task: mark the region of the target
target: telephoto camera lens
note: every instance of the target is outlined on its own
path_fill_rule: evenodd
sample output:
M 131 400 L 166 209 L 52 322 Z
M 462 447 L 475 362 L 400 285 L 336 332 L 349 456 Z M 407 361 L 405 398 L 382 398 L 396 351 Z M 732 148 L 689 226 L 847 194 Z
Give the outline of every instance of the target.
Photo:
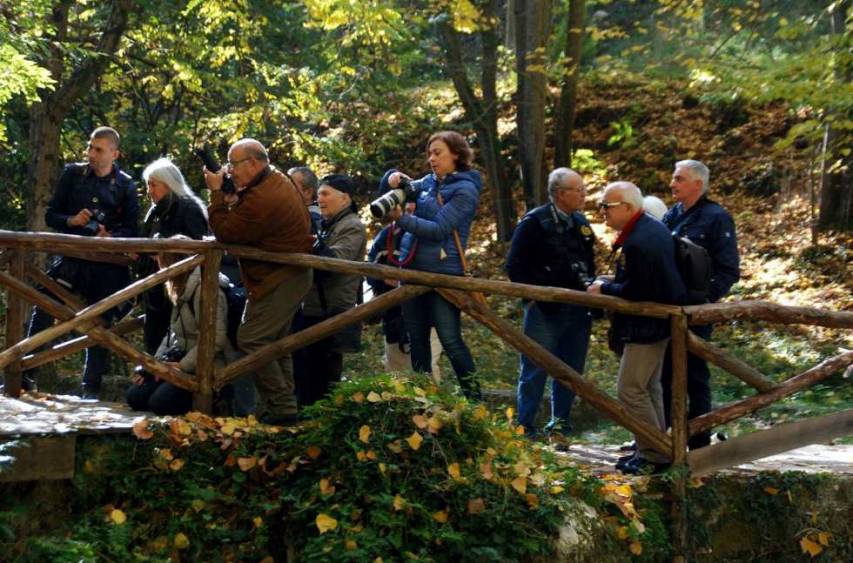
M 398 205 L 401 205 L 405 198 L 405 192 L 401 189 L 392 189 L 375 200 L 370 205 L 370 210 L 372 215 L 376 218 L 381 218 L 388 214 L 391 210 Z

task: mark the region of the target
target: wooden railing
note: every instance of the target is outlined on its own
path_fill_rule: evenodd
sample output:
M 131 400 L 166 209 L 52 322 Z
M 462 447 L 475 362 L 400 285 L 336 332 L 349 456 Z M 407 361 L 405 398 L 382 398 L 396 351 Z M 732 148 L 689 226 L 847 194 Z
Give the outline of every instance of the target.
M 503 281 L 444 275 L 302 254 L 273 253 L 247 247 L 226 246 L 213 241 L 181 241 L 138 239 L 104 239 L 55 234 L 0 231 L 0 269 L 0 283 L 8 292 L 6 322 L 6 348 L 0 354 L 0 367 L 5 373 L 7 395 L 20 393 L 21 371 L 42 365 L 93 345 L 103 346 L 163 379 L 194 393 L 194 409 L 210 412 L 214 392 L 230 382 L 290 352 L 323 339 L 349 325 L 364 320 L 433 289 L 521 353 L 526 355 L 607 417 L 645 440 L 656 450 L 671 458 L 675 465 L 689 465 L 694 474 L 746 461 L 736 439 L 687 454 L 687 437 L 741 417 L 810 386 L 853 364 L 853 351 L 846 351 L 780 383 L 688 331 L 689 324 L 707 324 L 735 319 L 818 325 L 846 329 L 853 328 L 853 313 L 784 306 L 757 301 L 683 307 L 632 301 L 558 288 L 535 286 Z M 219 266 L 224 252 L 238 257 L 406 282 L 394 290 L 307 329 L 278 340 L 218 370 L 214 364 L 214 331 L 201 331 L 196 374 L 186 374 L 141 351 L 122 337 L 143 325 L 141 316 L 126 319 L 111 327 L 103 326 L 100 315 L 113 307 L 197 266 L 202 266 L 200 326 L 215 326 Z M 475 293 L 577 304 L 635 315 L 670 319 L 672 330 L 672 434 L 668 434 L 631 415 L 625 407 L 489 308 Z M 84 306 L 77 297 L 27 262 L 28 253 L 45 252 L 119 263 L 132 253 L 183 253 L 191 256 L 138 281 L 95 304 Z M 686 422 L 686 360 L 688 351 L 718 366 L 758 390 L 754 395 Z M 783 444 L 755 446 L 757 437 L 751 436 L 752 452 L 798 448 L 803 440 L 826 439 L 850 432 L 853 414 L 847 410 L 834 418 L 834 425 L 823 424 L 801 439 L 789 436 Z M 24 339 L 24 302 L 39 306 L 59 321 L 57 325 Z M 82 335 L 36 354 L 32 351 L 74 330 Z M 53 297 L 26 283 L 28 279 L 52 293 Z

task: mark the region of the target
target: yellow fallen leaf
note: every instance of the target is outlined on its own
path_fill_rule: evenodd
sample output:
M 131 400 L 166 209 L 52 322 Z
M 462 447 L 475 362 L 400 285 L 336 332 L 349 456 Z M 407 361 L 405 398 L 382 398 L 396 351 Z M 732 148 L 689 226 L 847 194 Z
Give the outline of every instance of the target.
M 522 461 L 520 461 L 514 465 L 514 470 L 516 475 L 520 477 L 527 477 L 531 472 L 530 468 L 527 464 Z
M 394 498 L 393 503 L 393 507 L 395 511 L 402 511 L 405 506 L 405 500 L 398 493 Z
M 444 424 L 441 421 L 438 417 L 432 416 L 428 421 L 428 431 L 432 434 L 437 434 Z
M 364 399 L 364 394 L 360 391 L 359 391 L 352 395 L 351 399 L 358 404 L 359 404 L 363 403 Z
M 820 532 L 817 534 L 819 543 L 824 546 L 829 546 L 831 537 L 831 534 L 827 532 Z
M 384 476 L 387 470 L 387 465 L 384 463 L 379 463 L 378 466 L 379 470 Z
M 645 525 L 639 520 L 633 520 L 631 524 L 634 528 L 638 534 L 643 534 L 645 531 Z
M 386 401 L 390 400 L 393 396 L 390 392 L 386 391 L 383 391 L 381 394 L 381 398 Z
M 358 461 L 359 461 L 363 462 L 367 460 L 367 456 L 364 451 L 357 451 L 356 454 Z
M 359 430 L 359 440 L 364 443 L 368 443 L 371 433 L 370 427 L 366 425 L 362 425 Z
M 399 440 L 395 440 L 387 444 L 387 448 L 394 453 L 401 453 L 402 451 L 401 441 Z
M 115 509 L 110 512 L 110 519 L 114 524 L 121 525 L 125 523 L 127 519 L 126 515 L 121 509 Z
M 175 536 L 173 540 L 173 545 L 178 549 L 186 549 L 190 544 L 188 537 L 184 533 L 179 532 Z
M 511 486 L 517 491 L 522 494 L 526 494 L 527 482 L 526 477 L 518 477 L 511 482 Z
M 468 514 L 477 514 L 483 512 L 485 509 L 485 501 L 481 498 L 476 498 L 468 501 L 467 506 L 467 510 Z
M 356 550 L 358 548 L 356 540 L 348 539 L 346 540 L 345 541 L 345 549 L 349 550 L 350 551 Z
M 527 503 L 530 508 L 534 509 L 539 506 L 539 499 L 537 495 L 531 493 L 527 493 L 525 497 Z
M 194 511 L 199 512 L 205 508 L 206 504 L 203 500 L 199 499 L 194 499 L 191 503 L 191 507 L 192 507 Z
M 423 397 L 427 396 L 425 390 L 417 386 L 412 389 L 417 396 Z
M 416 451 L 420 448 L 423 441 L 423 439 L 419 433 L 416 430 L 411 436 L 406 439 L 406 441 L 411 448 Z
M 309 446 L 307 449 L 307 455 L 312 459 L 318 459 L 320 456 L 322 452 L 321 448 L 320 448 L 316 446 Z
M 229 422 L 221 426 L 220 431 L 223 435 L 230 436 L 236 431 L 236 427 L 233 423 Z
M 245 472 L 250 470 L 257 465 L 257 458 L 253 456 L 251 457 L 241 457 L 237 459 L 237 464 L 241 471 Z
M 808 553 L 811 557 L 815 557 L 820 554 L 823 550 L 823 546 L 813 541 L 807 536 L 803 536 L 800 540 L 800 544 L 801 548 L 804 553 Z
M 258 516 L 257 516 L 253 518 L 253 524 L 255 528 L 259 528 L 263 525 L 263 521 L 262 517 Z
M 148 419 L 143 419 L 133 424 L 133 432 L 136 437 L 141 440 L 148 440 L 152 438 L 154 434 L 148 427 Z
M 439 523 L 445 523 L 448 521 L 449 515 L 447 511 L 442 510 L 433 513 L 432 516 L 433 520 Z
M 473 412 L 473 416 L 475 420 L 484 420 L 488 415 L 488 411 L 484 405 L 478 405 Z
M 492 480 L 494 476 L 491 462 L 484 462 L 480 467 L 480 472 L 484 479 L 488 480 Z
M 167 461 L 170 461 L 174 459 L 174 455 L 172 454 L 171 449 L 165 448 L 167 449 L 163 449 L 159 450 L 159 454 L 161 458 Z
M 627 526 L 621 526 L 617 529 L 616 533 L 617 539 L 622 540 L 623 540 L 627 539 L 629 535 Z
M 183 467 L 185 463 L 184 460 L 180 459 L 176 459 L 172 461 L 171 461 L 169 465 L 170 469 L 173 471 L 179 471 Z
M 367 400 L 372 403 L 382 402 L 382 396 L 375 392 L 376 391 L 371 391 L 367 396 Z
M 376 460 L 377 456 L 374 450 L 368 450 L 365 455 L 367 459 L 372 460 Z
M 458 463 L 454 462 L 448 466 L 447 470 L 449 475 L 455 480 L 461 480 L 461 472 L 460 467 Z
M 776 495 L 779 493 L 779 489 L 778 489 L 774 487 L 768 486 L 764 488 L 765 492 L 770 495 Z
M 181 436 L 189 436 L 192 432 L 192 426 L 185 421 L 178 419 L 173 419 L 170 423 L 170 431 L 174 434 Z
M 511 422 L 513 421 L 514 411 L 513 407 L 509 407 L 505 410 L 505 414 L 508 421 Z
M 641 542 L 635 541 L 629 545 L 629 549 L 631 553 L 637 556 L 641 555 L 643 550 Z
M 562 486 L 558 485 L 550 487 L 550 492 L 552 495 L 556 495 L 561 493 L 566 489 Z
M 336 519 L 324 513 L 319 513 L 315 520 L 315 523 L 320 533 L 323 534 L 329 531 L 334 530 L 337 528 L 338 523 Z
M 428 424 L 427 419 L 425 416 L 419 414 L 412 416 L 412 420 L 418 429 L 422 429 L 426 428 L 427 424 Z
M 335 493 L 335 486 L 331 485 L 329 479 L 324 478 L 320 480 L 319 486 L 321 494 L 325 495 L 329 495 Z

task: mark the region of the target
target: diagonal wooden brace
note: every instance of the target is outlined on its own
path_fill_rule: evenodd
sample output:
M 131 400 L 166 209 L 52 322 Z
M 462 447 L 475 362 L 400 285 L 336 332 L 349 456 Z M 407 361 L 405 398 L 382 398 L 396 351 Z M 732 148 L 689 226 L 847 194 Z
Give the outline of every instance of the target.
M 500 338 L 530 358 L 538 365 L 545 369 L 550 376 L 569 387 L 586 401 L 618 423 L 644 439 L 658 452 L 668 457 L 672 457 L 672 442 L 667 434 L 637 419 L 617 401 L 601 391 L 535 341 L 524 334 L 507 321 L 501 318 L 491 310 L 472 299 L 463 291 L 446 289 L 436 289 L 442 296 L 485 326 Z
M 0 368 L 21 357 L 28 352 L 79 327 L 90 324 L 102 314 L 130 298 L 158 285 L 166 280 L 191 270 L 204 261 L 204 256 L 196 256 L 187 258 L 134 283 L 104 299 L 80 311 L 67 320 L 19 342 L 8 348 L 0 354 Z
M 714 364 L 763 393 L 768 392 L 776 387 L 775 383 L 753 367 L 737 358 L 728 354 L 718 347 L 696 335 L 688 331 L 688 348 L 689 352 L 706 361 Z
M 338 332 L 345 327 L 373 316 L 417 296 L 433 290 L 429 287 L 410 285 L 404 285 L 315 325 L 271 343 L 231 364 L 219 371 L 215 387 L 218 389 L 229 382 L 266 364 L 290 352 L 304 347 Z

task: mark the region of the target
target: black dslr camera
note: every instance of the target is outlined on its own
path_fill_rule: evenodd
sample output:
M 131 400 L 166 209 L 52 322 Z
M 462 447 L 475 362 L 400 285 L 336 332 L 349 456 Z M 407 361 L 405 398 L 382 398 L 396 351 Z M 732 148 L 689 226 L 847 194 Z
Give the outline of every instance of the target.
M 169 348 L 163 353 L 162 357 L 162 361 L 167 362 L 179 362 L 187 353 L 181 348 L 177 346 L 174 346 Z
M 104 212 L 98 209 L 90 210 L 92 214 L 89 221 L 81 228 L 86 236 L 94 236 L 98 234 L 100 225 L 105 224 L 106 220 L 106 216 Z
M 193 150 L 193 154 L 200 159 L 208 170 L 214 173 L 218 172 L 222 168 L 207 145 Z M 223 180 L 221 191 L 225 194 L 232 194 L 236 192 L 236 188 L 231 177 L 226 175 Z
M 370 210 L 372 215 L 378 219 L 383 217 L 389 213 L 393 208 L 406 202 L 415 201 L 420 193 L 420 189 L 414 186 L 409 178 L 402 176 L 396 189 L 392 189 L 375 200 L 370 205 Z

